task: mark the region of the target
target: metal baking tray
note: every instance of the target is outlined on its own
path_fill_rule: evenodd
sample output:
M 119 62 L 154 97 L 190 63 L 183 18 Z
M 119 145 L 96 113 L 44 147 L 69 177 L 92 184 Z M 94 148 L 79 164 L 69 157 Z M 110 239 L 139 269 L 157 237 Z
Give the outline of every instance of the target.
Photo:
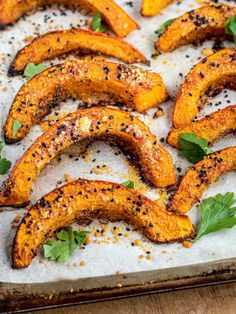
M 0 271 L 0 312 L 20 312 L 33 309 L 46 308 L 98 301 L 144 294 L 236 281 L 236 250 L 235 243 L 236 228 L 210 235 L 205 237 L 190 249 L 182 248 L 180 244 L 175 244 L 159 246 L 150 243 L 139 234 L 131 231 L 133 238 L 143 239 L 145 245 L 151 249 L 153 256 L 153 260 L 140 263 L 137 256 L 142 253 L 137 247 L 131 248 L 129 243 L 121 238 L 121 244 L 105 246 L 101 249 L 94 244 L 90 244 L 84 251 L 79 252 L 78 257 L 87 261 L 97 261 L 95 266 L 90 263 L 84 268 L 76 269 L 69 268 L 47 261 L 44 269 L 39 264 L 40 256 L 36 257 L 29 268 L 20 272 L 11 270 L 9 253 L 14 233 L 9 227 L 16 214 L 23 214 L 19 211 L 0 213 Z M 169 5 L 158 17 L 148 18 L 142 18 L 139 13 L 141 0 L 133 1 L 134 7 L 128 6 L 126 0 L 116 0 L 143 28 L 128 36 L 126 40 L 141 50 L 151 62 L 151 66 L 146 68 L 161 74 L 172 100 L 162 105 L 164 115 L 156 120 L 152 119 L 155 109 L 150 110 L 146 115 L 138 115 L 150 128 L 153 134 L 160 140 L 166 137 L 170 127 L 173 101 L 183 78 L 196 63 L 203 57 L 201 49 L 212 47 L 212 41 L 206 41 L 200 47 L 184 46 L 169 54 L 164 54 L 155 59 L 150 58 L 154 52 L 153 43 L 156 37 L 155 32 L 164 21 L 180 15 L 184 12 L 199 6 L 198 0 L 185 0 Z M 22 77 L 8 78 L 6 74 L 10 62 L 19 49 L 25 45 L 24 38 L 49 31 L 79 25 L 86 28 L 86 21 L 90 17 L 84 17 L 80 13 L 53 6 L 29 16 L 6 30 L 0 33 L 0 77 L 1 81 L 0 98 L 1 129 L 12 101 L 18 90 L 25 81 Z M 95 175 L 90 175 L 92 163 L 81 160 L 76 164 L 64 155 L 60 164 L 55 162 L 44 171 L 35 184 L 32 198 L 33 202 L 41 196 L 54 188 L 57 180 L 62 178 L 65 171 L 73 177 L 83 177 L 89 179 L 98 179 L 119 182 L 126 181 L 131 175 L 137 178 L 130 169 L 122 156 L 115 156 L 113 149 L 102 143 L 95 143 L 90 150 L 95 152 L 99 149 L 103 150 L 103 155 L 95 156 L 91 153 L 90 160 L 95 157 L 100 164 L 105 163 L 110 167 L 111 172 Z M 4 153 L 14 163 L 41 132 L 39 127 L 35 127 L 20 145 L 10 145 L 4 148 Z M 225 175 L 207 191 L 204 197 L 210 196 L 219 192 L 236 191 L 235 180 L 235 175 L 231 173 Z M 201 111 L 201 115 L 205 115 L 225 106 L 225 92 L 210 101 L 214 104 L 205 108 Z M 163 145 L 171 152 L 176 166 L 182 168 L 182 175 L 190 165 L 185 159 L 179 158 L 176 151 L 164 143 Z M 212 149 L 216 150 L 235 145 L 235 140 L 232 134 L 226 137 L 215 144 Z M 149 189 L 139 181 L 136 188 L 152 199 L 157 198 L 158 190 L 154 191 Z M 74 111 L 77 107 L 78 103 L 68 102 L 59 109 L 63 112 Z M 199 212 L 196 207 L 189 213 L 193 223 L 197 222 Z M 228 98 L 235 104 L 236 98 L 236 92 L 227 91 Z M 168 254 L 162 254 L 162 250 L 169 250 Z M 1 182 L 8 177 L 1 176 Z M 226 46 L 234 46 L 229 41 Z M 117 270 L 121 270 L 118 275 L 114 275 Z M 54 64 L 62 60 L 53 60 Z M 77 260 L 74 256 L 71 263 Z M 57 277 L 63 273 L 63 277 Z M 97 226 L 95 221 L 93 227 Z M 49 21 L 46 25 L 45 20 Z
M 236 258 L 234 259 L 226 259 L 209 263 L 201 263 L 197 265 L 184 266 L 154 271 L 149 271 L 134 273 L 130 273 L 119 275 L 90 278 L 75 280 L 63 281 L 39 284 L 22 284 L 0 283 L 0 313 L 16 313 L 32 310 L 75 305 L 80 304 L 121 298 L 142 295 L 150 293 L 164 292 L 225 283 L 234 282 L 236 279 Z

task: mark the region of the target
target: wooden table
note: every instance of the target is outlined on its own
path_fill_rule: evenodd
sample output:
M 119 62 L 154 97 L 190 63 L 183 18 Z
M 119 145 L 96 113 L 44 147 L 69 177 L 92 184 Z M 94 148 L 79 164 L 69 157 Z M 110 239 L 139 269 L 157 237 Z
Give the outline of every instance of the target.
M 77 313 L 82 314 L 107 314 L 105 313 L 114 314 L 153 314 L 157 313 L 172 314 L 196 314 L 219 314 L 236 314 L 236 283 L 234 284 L 229 284 L 210 286 L 212 287 L 197 288 L 189 290 L 184 290 L 173 292 L 163 293 L 137 297 L 112 301 L 102 302 L 58 309 L 33 312 L 40 314 L 73 314 Z

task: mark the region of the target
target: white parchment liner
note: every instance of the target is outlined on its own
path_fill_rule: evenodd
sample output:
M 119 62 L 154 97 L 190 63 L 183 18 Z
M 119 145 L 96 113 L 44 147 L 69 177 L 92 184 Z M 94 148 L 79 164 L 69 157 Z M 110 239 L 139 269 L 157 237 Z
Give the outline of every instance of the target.
M 216 260 L 224 258 L 236 257 L 236 248 L 235 244 L 236 228 L 225 230 L 205 236 L 189 249 L 184 248 L 181 244 L 159 245 L 153 244 L 136 232 L 129 232 L 129 238 L 121 236 L 120 241 L 113 243 L 115 236 L 108 231 L 105 238 L 100 237 L 96 238 L 99 244 L 92 242 L 95 238 L 91 235 L 91 243 L 83 250 L 77 250 L 68 263 L 62 264 L 43 260 L 40 252 L 28 268 L 23 270 L 12 270 L 10 255 L 12 241 L 15 231 L 11 227 L 11 222 L 17 214 L 23 215 L 23 210 L 12 211 L 0 213 L 0 282 L 30 283 L 54 281 L 61 279 L 73 279 L 114 274 L 118 271 L 123 273 L 150 270 L 155 270 Z M 155 31 L 162 23 L 168 19 L 176 17 L 200 5 L 196 1 L 185 0 L 169 6 L 158 17 L 148 18 L 142 18 L 139 13 L 141 1 L 133 0 L 134 8 L 126 4 L 126 0 L 116 0 L 143 27 L 128 36 L 127 40 L 141 50 L 151 62 L 150 70 L 155 71 L 161 74 L 171 96 L 175 97 L 182 80 L 180 73 L 186 75 L 194 64 L 203 57 L 201 52 L 203 48 L 213 46 L 211 41 L 204 42 L 201 47 L 185 46 L 180 48 L 171 53 L 167 53 L 160 56 L 155 60 L 150 58 L 154 52 L 153 43 L 156 36 Z M 24 38 L 62 28 L 66 29 L 72 25 L 84 27 L 86 18 L 77 12 L 66 10 L 66 16 L 62 15 L 58 7 L 53 7 L 43 11 L 39 11 L 23 20 L 6 30 L 0 32 L 0 98 L 1 130 L 12 101 L 19 88 L 26 81 L 23 77 L 8 78 L 6 74 L 11 61 L 19 49 L 25 45 Z M 117 182 L 122 182 L 130 178 L 130 167 L 122 154 L 114 155 L 118 151 L 104 143 L 96 142 L 88 150 L 88 158 L 75 161 L 75 157 L 70 159 L 65 153 L 60 162 L 54 161 L 41 173 L 34 186 L 31 198 L 33 202 L 56 187 L 58 181 L 65 182 L 64 174 L 68 173 L 73 178 L 79 177 L 91 179 L 99 179 Z M 150 110 L 146 115 L 139 115 L 159 140 L 167 135 L 170 125 L 173 100 L 160 106 L 164 109 L 164 115 L 156 120 L 152 119 L 155 109 Z M 4 155 L 14 163 L 37 137 L 42 133 L 37 125 L 20 144 L 5 146 Z M 224 193 L 228 191 L 236 192 L 235 173 L 232 172 L 224 175 L 204 193 L 203 198 L 213 195 L 219 192 Z M 230 100 L 233 105 L 236 101 L 236 93 L 231 91 L 223 91 L 220 95 L 211 100 L 212 106 L 205 107 L 201 112 L 199 117 L 229 105 L 226 100 Z M 178 157 L 176 150 L 164 144 L 173 157 L 176 167 L 182 167 L 182 175 L 190 164 L 185 159 Z M 234 136 L 230 135 L 216 143 L 213 147 L 214 151 L 236 144 Z M 145 194 L 154 200 L 158 198 L 158 190 L 152 190 L 140 182 L 137 188 Z M 69 101 L 59 106 L 54 110 L 68 112 L 77 109 L 78 102 Z M 109 173 L 89 174 L 93 167 L 104 164 L 109 165 Z M 199 213 L 196 206 L 191 210 L 190 215 L 195 224 L 198 220 Z M 101 225 L 96 221 L 85 229 L 89 230 L 95 227 L 101 230 Z M 142 239 L 142 247 L 130 245 L 136 239 Z M 153 260 L 146 259 L 146 251 L 150 251 Z M 128 225 L 117 223 L 108 226 L 122 226 L 124 230 Z M 47 24 L 43 23 L 46 14 L 49 18 Z M 6 174 L 0 178 L 1 182 L 8 178 Z M 109 244 L 100 241 L 110 238 Z M 233 46 L 233 43 L 226 42 L 225 46 Z M 79 266 L 81 261 L 85 261 L 85 266 Z M 143 260 L 138 257 L 144 255 Z M 91 162 L 94 157 L 96 162 Z M 101 150 L 100 154 L 95 152 Z

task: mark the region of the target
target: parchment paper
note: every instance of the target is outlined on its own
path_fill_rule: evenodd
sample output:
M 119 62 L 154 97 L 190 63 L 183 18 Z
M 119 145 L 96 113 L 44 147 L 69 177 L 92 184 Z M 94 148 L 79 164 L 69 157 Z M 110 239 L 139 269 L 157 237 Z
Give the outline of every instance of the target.
M 124 273 L 159 269 L 210 261 L 236 256 L 236 248 L 235 244 L 236 228 L 222 231 L 203 237 L 189 249 L 185 248 L 180 244 L 160 245 L 153 244 L 124 223 L 109 224 L 104 237 L 94 234 L 94 230 L 102 230 L 101 225 L 97 220 L 85 229 L 91 231 L 90 244 L 84 249 L 78 249 L 70 259 L 68 263 L 60 264 L 44 260 L 41 251 L 29 267 L 23 270 L 11 270 L 10 252 L 15 229 L 11 229 L 11 223 L 17 214 L 23 216 L 23 209 L 0 213 L 0 282 L 28 283 L 45 282 L 63 279 L 73 279 L 114 274 L 118 272 Z M 203 57 L 201 52 L 203 48 L 212 47 L 212 41 L 204 42 L 201 47 L 185 46 L 180 48 L 171 53 L 167 53 L 160 56 L 155 60 L 150 58 L 154 52 L 153 43 L 156 36 L 155 31 L 164 21 L 178 16 L 189 10 L 199 6 L 198 2 L 187 0 L 179 1 L 175 4 L 168 6 L 159 16 L 151 18 L 142 18 L 139 13 L 141 1 L 132 1 L 133 8 L 126 4 L 126 0 L 116 1 L 143 27 L 128 36 L 127 40 L 141 50 L 151 62 L 150 69 L 161 74 L 171 96 L 175 97 L 182 80 L 182 75 L 186 75 L 194 64 Z M 158 190 L 152 190 L 141 182 L 137 183 L 137 176 L 124 157 L 118 150 L 104 143 L 96 142 L 88 150 L 86 158 L 70 158 L 67 154 L 63 154 L 61 162 L 53 161 L 40 175 L 34 185 L 31 197 L 33 202 L 57 186 L 65 182 L 64 173 L 70 174 L 72 178 L 80 177 L 91 179 L 99 179 L 120 182 L 130 179 L 135 180 L 136 188 L 151 198 L 155 200 L 159 197 Z M 85 23 L 89 18 L 68 10 L 52 7 L 44 11 L 39 11 L 23 20 L 6 30 L 0 32 L 0 99 L 1 129 L 12 101 L 19 88 L 26 81 L 23 77 L 8 78 L 6 74 L 9 64 L 19 49 L 25 45 L 24 38 L 60 28 L 68 29 L 71 25 L 84 27 Z M 138 115 L 149 127 L 159 140 L 167 135 L 170 125 L 173 100 L 160 106 L 164 109 L 164 115 L 156 120 L 152 119 L 155 109 L 149 110 L 147 115 Z M 9 145 L 4 148 L 4 155 L 14 163 L 37 137 L 43 132 L 37 125 L 19 145 Z M 232 172 L 224 175 L 204 193 L 203 198 L 213 195 L 219 192 L 223 193 L 229 191 L 236 192 L 235 173 Z M 215 98 L 210 100 L 212 106 L 207 106 L 200 112 L 199 117 L 228 105 L 227 100 L 233 105 L 236 100 L 236 92 L 226 90 Z M 181 176 L 190 165 L 185 159 L 178 157 L 177 151 L 164 144 L 173 157 L 176 167 L 181 167 Z M 219 141 L 212 147 L 214 151 L 236 144 L 235 138 L 231 135 Z M 73 111 L 77 108 L 79 101 L 74 102 L 68 101 L 54 109 L 58 112 L 62 111 L 67 112 Z M 190 212 L 191 220 L 196 224 L 200 215 L 196 205 Z M 90 174 L 91 170 L 102 165 L 108 166 L 102 173 Z M 121 236 L 114 234 L 113 227 L 120 227 Z M 0 179 L 2 183 L 8 176 L 4 175 Z M 73 147 L 73 155 L 79 155 Z M 234 46 L 228 41 L 225 46 Z M 48 22 L 44 24 L 45 16 Z M 127 226 L 132 231 L 127 231 Z

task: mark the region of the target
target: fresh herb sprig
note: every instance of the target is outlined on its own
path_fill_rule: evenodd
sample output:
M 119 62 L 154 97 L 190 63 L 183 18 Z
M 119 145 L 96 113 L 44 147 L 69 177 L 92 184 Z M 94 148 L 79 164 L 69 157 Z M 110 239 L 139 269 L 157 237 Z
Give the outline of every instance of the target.
M 10 169 L 11 165 L 11 162 L 5 158 L 2 158 L 1 155 L 2 150 L 5 144 L 3 141 L 0 141 L 0 175 L 2 175 L 6 173 L 8 173 L 6 172 Z
M 15 137 L 16 136 L 19 130 L 22 126 L 22 123 L 20 121 L 16 120 L 15 119 L 13 123 L 12 136 Z
M 212 153 L 212 151 L 208 146 L 207 140 L 203 138 L 199 138 L 196 134 L 186 133 L 184 133 L 180 135 L 179 145 L 180 151 L 179 155 L 186 158 L 191 162 L 195 163 L 203 159 L 207 155 Z
M 131 189 L 134 189 L 134 182 L 131 180 L 129 180 L 124 182 L 123 181 L 122 185 Z
M 96 31 L 97 32 L 104 32 L 106 31 L 106 27 L 104 23 L 102 22 L 102 18 L 100 13 L 98 11 L 93 18 L 92 21 L 92 30 Z
M 27 79 L 31 79 L 38 74 L 42 72 L 47 68 L 44 64 L 40 64 L 36 65 L 32 63 L 29 63 L 26 67 L 23 74 Z
M 159 38 L 160 36 L 166 29 L 175 19 L 170 19 L 166 21 L 162 24 L 160 26 L 155 32 L 158 36 Z
M 226 20 L 225 24 L 226 28 L 225 29 L 225 33 L 233 36 L 235 45 L 236 43 L 236 15 Z
M 200 205 L 200 226 L 198 230 L 197 234 L 193 242 L 195 242 L 204 235 L 224 229 L 228 228 L 232 228 L 236 223 L 236 206 L 233 206 L 236 202 L 235 196 L 233 192 L 228 192 L 223 195 L 218 193 L 216 196 L 205 199 Z
M 62 263 L 66 262 L 74 252 L 78 246 L 83 244 L 86 240 L 87 236 L 89 232 L 85 231 L 74 231 L 71 226 L 66 230 L 61 230 L 60 232 L 56 233 L 56 239 L 54 240 L 49 240 L 43 245 L 43 249 L 44 257 L 50 260 Z

